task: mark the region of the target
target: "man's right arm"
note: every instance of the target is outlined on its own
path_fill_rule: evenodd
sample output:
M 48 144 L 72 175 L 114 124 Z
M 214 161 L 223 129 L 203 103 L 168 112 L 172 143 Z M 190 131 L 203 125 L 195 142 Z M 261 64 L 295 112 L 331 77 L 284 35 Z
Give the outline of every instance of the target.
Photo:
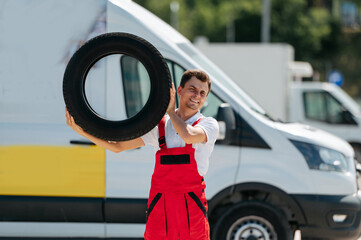
M 88 139 L 92 142 L 97 145 L 113 152 L 118 153 L 122 151 L 129 150 L 145 146 L 145 144 L 141 137 L 132 140 L 126 141 L 114 142 L 101 139 L 94 136 L 84 131 L 80 126 L 75 123 L 74 119 L 69 113 L 66 108 L 66 117 L 67 125 L 73 129 L 74 131 Z

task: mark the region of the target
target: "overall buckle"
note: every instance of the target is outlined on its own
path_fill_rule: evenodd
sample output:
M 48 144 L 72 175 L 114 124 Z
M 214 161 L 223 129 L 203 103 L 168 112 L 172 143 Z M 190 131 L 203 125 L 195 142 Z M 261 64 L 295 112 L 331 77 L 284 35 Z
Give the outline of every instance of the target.
M 165 138 L 163 135 L 162 138 L 161 136 L 158 140 L 159 144 L 159 147 L 162 147 L 166 145 Z

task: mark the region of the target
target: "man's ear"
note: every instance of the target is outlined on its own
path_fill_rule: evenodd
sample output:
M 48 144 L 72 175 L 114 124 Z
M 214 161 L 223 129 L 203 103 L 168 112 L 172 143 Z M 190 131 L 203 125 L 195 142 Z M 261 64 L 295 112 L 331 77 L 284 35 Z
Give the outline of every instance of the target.
M 177 92 L 179 96 L 180 94 L 180 93 L 183 88 L 180 86 L 177 88 Z

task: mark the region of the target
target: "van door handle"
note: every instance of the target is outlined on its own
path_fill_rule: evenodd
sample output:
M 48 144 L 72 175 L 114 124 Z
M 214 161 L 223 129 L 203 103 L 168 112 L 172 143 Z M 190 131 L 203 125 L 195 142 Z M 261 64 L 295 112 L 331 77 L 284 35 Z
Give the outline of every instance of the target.
M 70 144 L 85 145 L 96 145 L 92 142 L 88 141 L 74 140 L 70 140 Z

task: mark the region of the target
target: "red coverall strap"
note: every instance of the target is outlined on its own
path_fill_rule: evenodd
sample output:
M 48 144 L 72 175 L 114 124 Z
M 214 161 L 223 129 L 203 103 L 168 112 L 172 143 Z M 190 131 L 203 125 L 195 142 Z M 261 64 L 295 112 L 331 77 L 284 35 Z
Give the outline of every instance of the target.
M 203 118 L 200 118 L 196 120 L 192 125 L 193 126 L 197 125 L 201 120 Z
M 159 140 L 158 138 L 159 146 L 162 149 L 166 149 L 167 147 L 165 139 L 165 116 L 163 116 L 163 117 L 159 123 L 158 126 Z M 193 126 L 197 125 L 201 120 L 203 118 L 200 118 L 196 120 L 192 125 Z M 186 144 L 186 147 L 192 147 L 192 144 Z
M 196 120 L 192 125 L 193 126 L 197 125 L 201 120 L 203 118 L 200 118 Z M 188 148 L 193 146 L 191 145 L 193 144 L 186 144 L 185 147 L 189 147 Z
M 163 116 L 163 117 L 159 123 L 158 126 L 159 137 L 158 142 L 159 142 L 159 146 L 161 149 L 165 149 L 167 148 L 165 140 L 165 116 Z

